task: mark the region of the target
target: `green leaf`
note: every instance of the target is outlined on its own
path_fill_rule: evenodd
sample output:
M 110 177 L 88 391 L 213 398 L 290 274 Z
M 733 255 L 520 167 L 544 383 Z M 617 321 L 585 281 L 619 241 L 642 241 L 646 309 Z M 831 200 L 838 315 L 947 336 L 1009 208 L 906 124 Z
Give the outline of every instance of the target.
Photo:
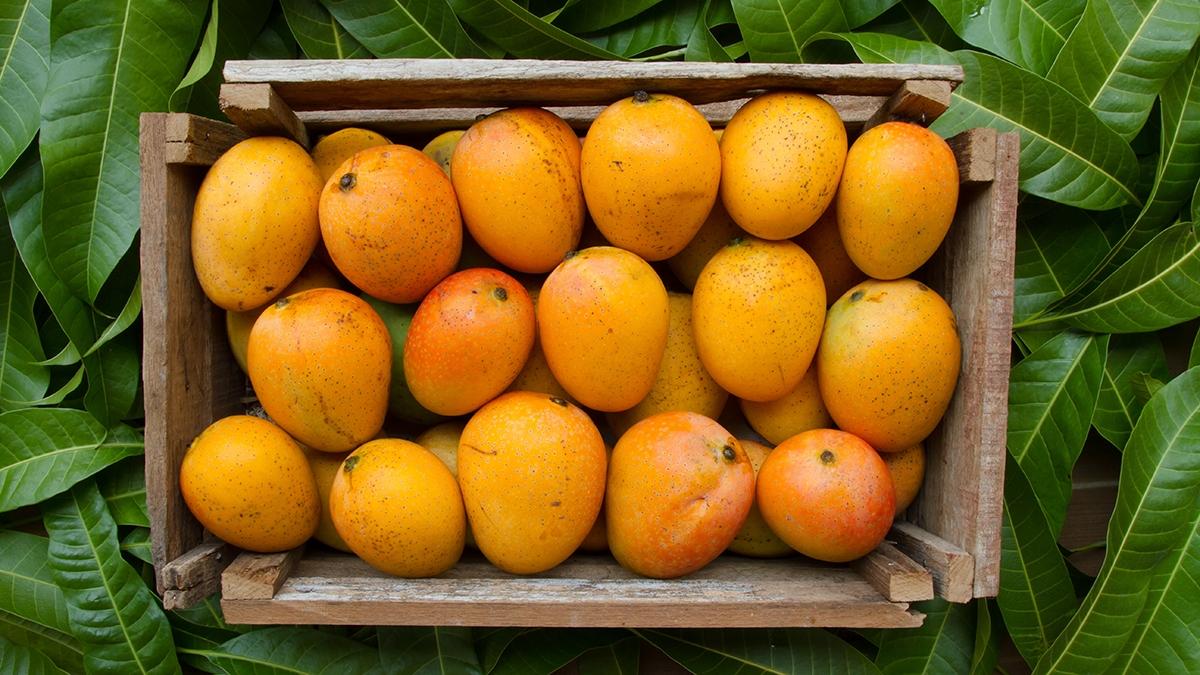
M 70 628 L 66 605 L 62 592 L 56 585 L 48 563 L 48 540 L 44 537 L 17 531 L 0 530 L 0 610 L 4 611 L 52 630 L 68 632 Z
M 1083 297 L 1061 306 L 1053 306 L 1044 314 L 1017 324 L 1016 328 L 1061 326 L 1066 325 L 1094 332 L 1131 333 L 1159 330 L 1200 316 L 1200 238 L 1194 223 L 1179 223 L 1165 230 Z
M 1019 323 L 1038 314 L 1052 303 L 1061 299 L 1086 280 L 1111 248 L 1102 228 L 1086 213 L 1058 206 L 1018 224 L 1017 233 L 1014 299 L 1014 322 Z
M 83 359 L 88 378 L 88 389 L 84 397 L 84 403 L 87 410 L 106 426 L 116 424 L 127 416 L 136 398 L 139 382 L 140 365 L 138 356 L 137 335 L 125 333 L 105 344 L 97 353 Z
M 996 671 L 996 665 L 998 660 L 999 644 L 998 632 L 992 619 L 988 599 L 980 598 L 975 601 L 976 613 L 976 634 L 969 675 L 990 675 Z
M 272 0 L 234 0 L 220 4 L 219 21 L 216 32 L 215 53 L 212 62 L 192 88 L 188 97 L 187 110 L 192 113 L 219 119 L 225 118 L 218 101 L 220 85 L 224 82 L 222 67 L 227 60 L 246 58 L 270 14 L 273 4 Z
M 1114 336 L 1110 341 L 1109 352 L 1092 422 L 1097 431 L 1118 449 L 1123 449 L 1148 398 L 1134 396 L 1133 381 L 1138 374 L 1147 374 L 1162 380 L 1169 378 L 1164 350 L 1158 335 L 1151 333 Z
M 81 356 L 75 345 L 68 340 L 61 350 L 53 356 L 38 362 L 38 365 L 53 366 L 67 366 L 76 364 L 80 362 Z
M 149 529 L 144 527 L 139 527 L 132 530 L 121 539 L 120 550 L 130 554 L 142 561 L 153 566 Z
M 1107 553 L 1099 575 L 1072 620 L 1037 665 L 1035 672 L 1103 672 L 1117 654 L 1116 645 L 1123 644 L 1132 632 L 1146 603 L 1153 573 L 1173 551 L 1184 546 L 1194 531 L 1197 500 L 1200 495 L 1200 406 L 1200 368 L 1192 368 L 1170 382 L 1150 400 L 1138 420 L 1123 456 L 1117 499 L 1107 532 Z
M 276 5 L 272 10 L 265 24 L 252 43 L 247 57 L 251 59 L 296 59 L 300 53 L 300 49 L 293 36 L 280 7 Z
M 306 57 L 312 59 L 325 59 L 370 58 L 371 53 L 337 22 L 327 9 L 316 0 L 282 0 L 281 6 L 288 25 Z
M 1103 373 L 1109 336 L 1088 335 L 1067 331 L 1039 346 L 1011 370 L 1009 394 L 1007 444 L 1008 450 L 1025 474 L 1054 534 L 1060 532 L 1071 495 L 1071 473 L 1088 433 Z
M 714 62 L 732 62 L 731 58 L 720 43 L 711 32 L 713 12 L 714 8 L 711 0 L 705 0 L 704 6 L 701 10 L 700 19 L 694 24 L 692 32 L 688 39 L 685 55 L 685 61 Z
M 380 657 L 384 672 L 390 675 L 480 675 L 482 671 L 472 642 L 470 629 L 458 627 L 437 627 L 429 628 L 415 627 L 411 628 L 380 628 L 378 634 Z
M 532 632 L 537 629 L 521 628 L 480 628 L 475 631 L 476 635 L 475 648 L 480 657 L 484 673 L 491 673 L 507 649 L 516 638 L 526 633 Z
M 0 610 L 0 635 L 13 642 L 39 651 L 50 656 L 53 661 L 63 670 L 70 673 L 83 672 L 83 657 L 82 648 L 74 637 L 66 633 L 40 625 L 4 611 Z
M 4 175 L 31 142 L 39 129 L 41 100 L 46 88 L 50 39 L 50 0 L 25 0 L 0 3 L 0 91 L 4 91 L 4 105 L 0 107 L 0 146 L 0 176 Z
M 85 663 L 89 672 L 180 673 L 169 624 L 154 595 L 120 553 L 116 525 L 107 511 L 104 498 L 91 482 L 82 484 L 43 505 L 45 527 L 50 536 L 50 567 L 65 596 L 73 634 L 85 645 Z
M 50 675 L 64 672 L 46 655 L 28 646 L 14 643 L 0 636 L 0 672 L 28 675 Z
M 1200 331 L 1198 331 L 1196 336 L 1194 339 L 1189 355 L 1188 368 L 1193 368 L 1200 364 Z
M 899 0 L 860 0 L 853 2 L 842 3 L 848 27 L 852 29 L 857 28 L 875 19 L 897 4 Z
M 514 639 L 496 663 L 490 675 L 549 675 L 573 661 L 586 651 L 608 646 L 628 638 L 630 633 L 621 629 L 590 629 L 585 631 L 569 629 L 540 629 L 522 633 Z
M 171 95 L 168 104 L 169 110 L 173 112 L 186 111 L 190 99 L 192 87 L 202 79 L 213 66 L 216 55 L 219 26 L 219 0 L 213 0 L 199 47 L 187 71 Z
M 31 401 L 5 402 L 9 406 L 14 409 L 20 408 L 42 406 L 53 406 L 61 404 L 64 400 L 78 389 L 82 382 L 85 371 L 84 367 L 80 366 L 72 377 L 66 380 L 59 389 L 39 399 Z
M 119 335 L 123 334 L 136 320 L 140 316 L 142 307 L 141 290 L 141 280 L 139 275 L 138 279 L 134 284 L 132 291 L 118 316 L 103 330 L 94 344 L 81 356 L 85 358 L 95 353 L 103 346 Z
M 97 479 L 97 484 L 107 503 L 108 510 L 118 525 L 146 528 L 150 526 L 147 507 L 144 465 L 144 459 L 140 457 L 131 457 L 121 461 L 102 472 Z
M 1004 510 L 1001 534 L 1001 560 L 1000 591 L 997 601 L 1009 634 L 1021 655 L 1030 664 L 1035 663 L 1065 626 L 1076 609 L 1077 603 L 1067 566 L 1050 526 L 1038 504 L 1037 497 L 1020 467 L 1009 458 L 1004 487 Z
M 68 409 L 41 409 L 31 408 L 0 414 L 0 512 L 35 503 L 62 492 L 81 480 L 122 459 L 142 452 L 142 444 L 128 428 L 116 428 L 107 438 L 103 427 L 86 412 Z
M 930 0 L 957 34 L 970 44 L 1002 57 L 1021 67 L 1039 74 L 1045 74 L 1068 38 L 1086 4 L 1086 0 L 994 0 L 984 3 L 961 0 Z
M 884 632 L 875 661 L 884 675 L 912 675 L 932 673 L 965 673 L 970 669 L 973 653 L 975 634 L 975 611 L 970 605 L 952 604 L 939 598 L 915 604 L 914 608 L 926 614 L 924 624 L 919 628 L 890 630 Z
M 567 31 L 574 33 L 585 33 L 599 31 L 637 16 L 664 1 L 662 0 L 609 0 L 605 2 L 578 2 L 569 5 L 554 19 L 554 23 Z
M 577 662 L 578 670 L 578 675 L 638 675 L 641 646 L 641 641 L 636 638 L 629 638 L 606 647 L 597 648 L 583 653 Z
M 612 53 L 546 22 L 511 0 L 447 0 L 459 18 L 514 56 L 520 58 L 583 60 L 590 59 L 621 59 L 619 55 Z
M 76 295 L 91 302 L 132 242 L 139 223 L 139 182 L 138 115 L 143 111 L 165 109 L 196 42 L 207 4 L 199 0 L 65 0 L 53 3 L 49 83 L 43 100 L 40 148 L 46 183 L 56 187 L 54 198 L 45 200 L 43 227 L 51 266 Z
M 47 367 L 38 363 L 45 358 L 34 314 L 34 306 L 37 296 L 37 288 L 17 252 L 9 228 L 0 226 L 0 410 L 21 407 L 11 403 L 34 400 L 46 394 L 51 374 Z M 4 209 L 0 208 L 0 222 L 6 224 L 7 218 Z
M 665 0 L 643 14 L 613 27 L 600 36 L 586 38 L 591 42 L 604 49 L 623 56 L 631 57 L 662 48 L 686 45 L 694 29 L 698 25 L 702 4 L 701 0 Z
M 1186 56 L 1200 33 L 1200 4 L 1192 0 L 1090 0 L 1079 22 L 1047 72 L 1047 78 L 1057 83 L 1096 112 L 1107 125 L 1127 140 L 1133 138 L 1144 123 L 1155 99 L 1167 79 Z
M 377 652 L 355 641 L 326 632 L 307 628 L 270 627 L 243 634 L 202 655 L 223 671 L 231 675 L 262 675 L 296 673 L 315 675 L 335 675 L 343 673 L 365 673 L 379 667 L 380 661 Z
M 381 58 L 420 57 L 448 58 L 461 57 L 484 57 L 484 53 L 470 38 L 459 23 L 459 18 L 471 23 L 464 17 L 457 18 L 446 0 L 322 0 L 326 7 L 343 27 L 372 53 Z M 487 31 L 480 31 L 491 37 Z
M 936 9 L 924 0 L 903 0 L 864 28 L 865 32 L 882 33 L 913 40 L 928 42 L 946 49 L 958 49 L 966 46 Z
M 692 672 L 719 673 L 736 672 L 740 675 L 810 673 L 879 673 L 877 667 L 860 652 L 828 631 L 816 629 L 768 629 L 687 630 L 671 631 L 636 629 L 632 631 Z
M 813 36 L 826 31 L 845 31 L 850 28 L 840 2 L 821 0 L 804 0 L 788 3 L 777 0 L 734 0 L 732 4 L 737 20 L 753 61 L 764 62 L 799 62 L 804 60 L 803 49 Z
M 172 610 L 171 615 L 196 626 L 208 629 L 216 633 L 231 633 L 222 638 L 217 642 L 223 642 L 234 637 L 240 632 L 247 632 L 252 628 L 248 626 L 234 627 L 226 623 L 220 608 L 220 598 L 219 593 L 208 597 L 191 608 Z

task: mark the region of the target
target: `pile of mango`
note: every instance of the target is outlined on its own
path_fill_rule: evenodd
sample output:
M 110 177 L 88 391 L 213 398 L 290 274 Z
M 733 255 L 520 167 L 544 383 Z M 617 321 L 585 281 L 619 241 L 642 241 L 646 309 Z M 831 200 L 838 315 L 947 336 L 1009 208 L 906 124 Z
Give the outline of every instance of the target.
M 182 462 L 181 491 L 191 511 L 216 537 L 259 553 L 288 550 L 313 537 L 393 575 L 435 576 L 453 567 L 469 544 L 504 572 L 531 575 L 557 566 L 578 550 L 607 552 L 637 574 L 666 579 L 695 572 L 726 551 L 765 558 L 799 553 L 824 561 L 852 561 L 875 548 L 921 487 L 925 440 L 946 412 L 958 379 L 961 351 L 955 318 L 942 296 L 911 276 L 935 253 L 954 219 L 959 183 L 955 157 L 943 139 L 916 124 L 888 121 L 851 139 L 835 108 L 818 96 L 796 91 L 766 93 L 748 101 L 719 132 L 681 97 L 638 92 L 605 108 L 582 138 L 545 108 L 512 108 L 481 117 L 468 130 L 443 133 L 421 151 L 363 129 L 343 129 L 320 140 L 311 153 L 284 137 L 255 137 L 236 144 L 211 167 L 196 196 L 192 227 L 193 263 L 202 291 L 226 313 L 230 343 L 266 414 L 219 419 L 195 439 Z

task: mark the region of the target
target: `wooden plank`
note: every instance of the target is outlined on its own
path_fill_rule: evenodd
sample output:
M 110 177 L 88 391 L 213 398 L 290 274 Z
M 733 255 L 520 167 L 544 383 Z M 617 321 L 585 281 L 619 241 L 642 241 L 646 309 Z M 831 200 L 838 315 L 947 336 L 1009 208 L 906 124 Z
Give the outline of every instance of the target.
M 220 105 L 224 113 L 241 129 L 251 135 L 277 135 L 290 138 L 306 148 L 310 145 L 306 128 L 286 102 L 276 92 L 270 84 L 222 84 L 220 91 Z
M 698 104 L 740 98 L 770 89 L 805 89 L 827 94 L 892 95 L 904 81 L 929 79 L 962 82 L 960 66 L 889 64 L 812 64 L 656 62 L 615 62 L 593 63 L 573 61 L 451 59 L 378 59 L 334 61 L 228 61 L 223 69 L 226 83 L 269 83 L 294 110 L 381 109 L 509 106 L 514 105 L 606 105 L 639 89 L 674 94 Z
M 286 552 L 266 554 L 244 552 L 224 570 L 221 579 L 222 598 L 232 600 L 258 600 L 271 599 L 299 561 L 304 550 L 303 546 Z
M 973 596 L 973 583 L 975 572 L 975 562 L 970 554 L 954 544 L 911 523 L 897 521 L 887 537 L 902 552 L 931 573 L 935 592 L 941 597 L 953 602 L 969 602 Z
M 245 132 L 234 125 L 187 113 L 173 113 L 166 116 L 166 142 L 183 142 L 206 146 L 215 151 L 220 152 L 247 137 Z
M 188 552 L 163 566 L 161 573 L 163 591 L 162 596 L 165 609 L 179 609 L 189 607 L 220 590 L 221 572 L 235 559 L 236 549 L 227 543 L 213 539 L 200 544 Z
M 957 159 L 961 184 L 966 185 L 989 183 L 995 179 L 997 155 L 997 131 L 991 128 L 978 128 L 965 131 L 947 140 Z
M 904 603 L 889 603 L 867 582 L 847 566 L 827 565 L 798 558 L 763 561 L 724 556 L 704 569 L 685 578 L 665 581 L 640 578 L 618 566 L 611 557 L 578 555 L 542 575 L 516 576 L 501 572 L 477 555 L 469 556 L 440 578 L 409 580 L 386 576 L 352 556 L 315 550 L 302 559 L 271 599 L 240 600 L 224 595 L 221 604 L 228 622 L 257 624 L 448 625 L 571 626 L 748 627 L 781 626 L 906 627 L 919 626 L 923 618 Z
M 949 108 L 954 83 L 948 81 L 932 80 L 914 80 L 904 82 L 898 90 L 882 104 L 862 126 L 864 131 L 890 120 L 904 120 L 927 126 Z
M 850 564 L 858 572 L 888 600 L 894 602 L 912 602 L 928 600 L 934 597 L 932 574 L 891 544 L 885 541 L 869 554 Z
M 963 350 L 962 369 L 957 388 L 942 423 L 926 443 L 926 474 L 922 491 L 906 514 L 914 523 L 965 550 L 975 559 L 974 596 L 993 596 L 998 592 L 1000 527 L 1003 493 L 1014 264 L 1019 138 L 1014 132 L 997 136 L 994 181 L 961 187 L 957 214 L 944 244 L 924 268 L 927 283 L 943 294 L 955 313 Z

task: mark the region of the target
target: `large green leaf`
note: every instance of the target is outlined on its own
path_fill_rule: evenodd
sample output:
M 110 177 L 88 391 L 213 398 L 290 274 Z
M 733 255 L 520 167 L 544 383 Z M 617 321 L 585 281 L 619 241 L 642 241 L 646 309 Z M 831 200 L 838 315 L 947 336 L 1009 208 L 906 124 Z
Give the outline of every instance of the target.
M 105 425 L 111 426 L 126 418 L 137 396 L 140 369 L 137 334 L 126 332 L 106 344 L 95 353 L 82 359 L 88 375 L 88 389 L 84 397 L 85 408 Z
M 116 525 L 108 513 L 104 499 L 94 484 L 87 481 L 43 505 L 44 523 L 50 537 L 50 564 L 56 582 L 63 590 L 74 635 L 85 647 L 85 663 L 89 672 L 118 673 L 180 673 L 169 624 L 154 595 L 120 553 Z
M 41 156 L 47 184 L 55 186 L 54 198 L 43 200 L 45 243 L 52 267 L 75 294 L 91 302 L 133 240 L 139 224 L 139 177 L 138 116 L 142 111 L 166 109 L 169 97 L 180 79 L 196 41 L 207 3 L 197 0 L 64 0 L 54 3 L 51 20 L 51 58 L 48 87 L 42 103 Z
M 1077 613 L 1037 665 L 1036 673 L 1080 672 L 1097 673 L 1105 670 L 1136 626 L 1146 602 L 1154 573 L 1173 551 L 1185 546 L 1195 527 L 1197 500 L 1200 495 L 1200 408 L 1200 368 L 1193 368 L 1171 381 L 1154 395 L 1138 420 L 1123 457 L 1117 498 L 1107 535 L 1107 553 L 1098 576 Z
M 582 654 L 577 663 L 579 675 L 638 675 L 641 645 L 641 641 L 636 638 L 629 638 L 608 646 L 587 651 Z
M 81 480 L 122 459 L 142 452 L 142 442 L 131 429 L 118 427 L 106 436 L 104 428 L 86 412 L 60 408 L 24 409 L 0 414 L 0 512 L 35 503 L 62 492 Z
M 1142 127 L 1163 84 L 1187 54 L 1200 33 L 1200 4 L 1192 0 L 1090 0 L 1079 22 L 1047 72 L 1047 76 L 1094 110 L 1107 125 L 1126 139 L 1132 139 Z
M 1109 243 L 1102 229 L 1088 214 L 1062 207 L 1052 208 L 1029 220 L 1022 219 L 1019 223 L 1017 233 L 1014 293 L 1014 321 L 1018 323 L 1034 316 L 1052 303 L 1061 299 L 1086 280 L 1110 249 Z
M 47 628 L 66 633 L 70 628 L 66 605 L 62 592 L 56 585 L 48 563 L 48 542 L 46 538 L 23 532 L 0 530 L 0 610 Z
M 120 541 L 120 549 L 123 553 L 127 553 L 144 562 L 149 565 L 153 565 L 149 529 L 144 527 L 136 527 L 126 534 Z
M 409 628 L 379 628 L 378 635 L 380 658 L 383 671 L 389 675 L 481 675 L 482 671 L 472 642 L 470 629 L 457 627 Z
M 824 31 L 847 31 L 849 27 L 846 16 L 839 2 L 832 0 L 804 0 L 786 3 L 775 0 L 734 0 L 733 6 L 742 35 L 749 50 L 752 60 L 762 62 L 795 62 L 804 60 L 803 50 L 810 38 Z
M 37 287 L 17 252 L 9 227 L 0 227 L 0 411 L 23 407 L 25 402 L 36 400 L 46 394 L 50 377 L 49 368 L 38 363 L 45 358 L 34 315 L 34 303 L 37 297 Z M 7 214 L 0 207 L 0 225 L 7 225 Z
M 701 18 L 695 24 L 692 32 L 688 39 L 685 60 L 690 61 L 697 61 L 730 62 L 732 59 L 718 40 L 712 33 L 714 8 L 712 0 L 706 0 L 701 11 Z
M 864 654 L 826 630 L 779 629 L 748 629 L 664 631 L 638 628 L 634 632 L 690 671 L 696 673 L 719 673 L 736 672 L 740 675 L 789 675 L 793 673 L 879 673 L 878 668 Z
M 83 673 L 83 658 L 82 647 L 74 637 L 64 632 L 49 628 L 7 612 L 0 609 L 0 635 L 17 644 L 29 647 L 48 655 L 62 669 L 70 673 Z
M 702 0 L 665 0 L 646 12 L 613 27 L 594 37 L 585 38 L 598 46 L 621 56 L 632 57 L 653 52 L 648 58 L 679 55 L 679 50 L 661 51 L 666 48 L 686 45 L 695 27 L 701 24 L 698 20 L 704 4 Z
M 97 479 L 97 485 L 107 501 L 109 511 L 118 525 L 145 527 L 149 527 L 149 520 L 147 508 L 144 460 L 140 457 L 132 457 L 121 461 L 102 472 Z
M 281 8 L 277 5 L 272 10 L 266 23 L 255 39 L 248 54 L 249 59 L 295 59 L 301 55 L 301 51 L 292 34 Z
M 572 33 L 585 33 L 599 31 L 630 19 L 664 1 L 662 0 L 607 0 L 603 2 L 577 2 L 569 4 L 554 20 L 555 24 Z
M 537 629 L 508 627 L 506 628 L 480 628 L 475 630 L 475 647 L 480 659 L 482 668 L 485 673 L 491 673 L 504 653 L 516 638 L 526 633 L 532 632 Z
M 959 36 L 972 45 L 991 52 L 1038 74 L 1045 74 L 1059 53 L 1087 4 L 1086 0 L 994 0 L 984 3 L 961 0 L 930 0 Z
M 282 0 L 281 4 L 283 12 L 291 31 L 307 57 L 311 59 L 330 59 L 369 58 L 372 54 L 336 21 L 328 10 L 316 0 Z
M 1169 327 L 1200 316 L 1200 240 L 1195 223 L 1177 223 L 1165 230 L 1083 297 L 1060 306 L 1052 306 L 1046 313 L 1016 324 L 1016 328 L 1070 326 L 1094 332 L 1125 333 L 1147 332 Z
M 585 631 L 566 629 L 541 629 L 521 633 L 515 637 L 490 671 L 491 675 L 531 675 L 550 674 L 565 666 L 587 651 L 612 645 L 629 637 L 629 632 L 619 629 L 593 629 Z
M 214 48 L 210 58 L 206 62 L 199 53 L 190 66 L 188 75 L 193 75 L 192 68 L 196 77 L 188 92 L 186 109 L 190 112 L 208 117 L 222 119 L 224 115 L 219 106 L 219 89 L 224 80 L 221 68 L 227 60 L 246 58 L 255 40 L 268 17 L 273 3 L 269 0 L 227 0 L 223 2 L 213 2 L 212 9 L 216 17 L 219 4 L 219 19 L 216 23 Z
M 965 82 L 953 92 L 951 106 L 930 128 L 947 137 L 974 127 L 992 127 L 1002 131 L 1017 131 L 1021 134 L 1020 185 L 1024 191 L 1067 205 L 1096 210 L 1109 209 L 1137 199 L 1134 189 L 1138 170 L 1137 160 L 1128 144 L 1098 120 L 1094 114 L 1053 83 L 995 57 L 971 51 L 947 52 L 936 46 L 880 33 L 820 34 L 814 39 L 840 39 L 848 42 L 862 61 L 877 63 L 959 63 L 964 69 Z
M 0 672 L 27 675 L 52 675 L 64 672 L 47 656 L 41 652 L 28 646 L 11 642 L 0 635 Z
M 140 315 L 142 307 L 141 290 L 141 283 L 140 278 L 134 283 L 132 291 L 118 316 L 108 325 L 103 329 L 97 339 L 81 357 L 86 357 L 98 351 L 101 347 L 120 335 L 133 324 Z
M 416 57 L 451 58 L 460 57 L 484 57 L 485 53 L 467 35 L 446 0 L 321 0 L 341 25 L 359 42 L 377 56 L 383 58 Z
M 1066 331 L 1038 347 L 1011 370 L 1009 394 L 1007 444 L 1009 452 L 1029 479 L 1034 493 L 1055 536 L 1060 531 L 1071 494 L 1071 473 L 1090 428 L 1104 368 L 1108 336 L 1095 336 Z
M 1077 603 L 1067 566 L 1050 526 L 1038 504 L 1037 497 L 1021 469 L 1010 458 L 1005 476 L 1004 508 L 1001 535 L 1001 560 L 1000 591 L 997 601 L 1009 634 L 1017 648 L 1028 663 L 1034 664 L 1065 626 L 1076 609 Z
M 969 675 L 990 675 L 995 672 L 999 654 L 999 630 L 992 618 L 988 598 L 978 598 L 974 604 L 976 609 L 976 633 Z
M 956 604 L 938 598 L 915 604 L 914 608 L 926 614 L 924 624 L 917 628 L 884 631 L 875 661 L 884 675 L 922 675 L 934 673 L 965 673 L 970 669 L 974 648 L 975 632 L 975 611 L 970 605 Z
M 279 675 L 301 673 L 312 675 L 339 675 L 343 673 L 364 673 L 380 667 L 379 653 L 358 642 L 327 632 L 306 628 L 270 627 L 243 634 L 201 654 L 228 675 Z
M 842 6 L 848 27 L 852 29 L 857 28 L 875 19 L 897 4 L 899 0 L 858 0 L 854 2 L 843 2 Z
M 173 112 L 186 111 L 193 86 L 200 81 L 212 67 L 216 58 L 217 38 L 220 25 L 220 0 L 213 0 L 198 49 L 182 79 L 173 92 L 168 103 L 169 110 Z
M 1113 335 L 1109 348 L 1109 352 L 1092 422 L 1097 431 L 1119 449 L 1123 449 L 1147 400 L 1135 393 L 1133 383 L 1138 374 L 1147 374 L 1162 381 L 1169 379 L 1166 358 L 1162 344 L 1156 333 Z
M 0 91 L 4 92 L 4 105 L 0 107 L 0 176 L 4 175 L 33 139 L 39 127 L 41 100 L 46 88 L 50 39 L 49 13 L 51 4 L 50 0 L 15 0 L 0 4 Z
M 533 14 L 512 0 L 448 0 L 449 4 L 463 21 L 514 56 L 521 58 L 560 59 L 574 60 L 587 59 L 617 59 L 621 57 L 557 27 Z
M 936 9 L 925 0 L 903 0 L 865 27 L 863 31 L 887 34 L 912 40 L 925 41 L 946 49 L 958 49 L 966 46 Z

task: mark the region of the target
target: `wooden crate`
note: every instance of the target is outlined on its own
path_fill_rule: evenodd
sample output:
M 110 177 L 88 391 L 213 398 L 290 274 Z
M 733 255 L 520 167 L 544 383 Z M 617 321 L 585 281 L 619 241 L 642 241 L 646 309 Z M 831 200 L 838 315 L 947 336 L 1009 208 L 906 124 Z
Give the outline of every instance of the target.
M 666 581 L 635 578 L 606 555 L 577 555 L 550 572 L 528 576 L 505 575 L 474 554 L 438 579 L 406 580 L 381 575 L 357 559 L 316 545 L 272 556 L 245 553 L 207 537 L 185 506 L 178 489 L 179 464 L 191 440 L 213 420 L 243 411 L 248 388 L 227 347 L 222 312 L 205 299 L 192 270 L 188 236 L 194 196 L 208 165 L 246 134 L 284 134 L 306 145 L 314 135 L 350 125 L 372 127 L 400 141 L 420 142 L 441 130 L 467 127 L 480 113 L 515 104 L 547 105 L 581 131 L 606 104 L 640 89 L 678 94 L 697 104 L 715 126 L 721 126 L 747 97 L 769 89 L 805 89 L 822 94 L 839 110 L 851 133 L 895 117 L 927 124 L 944 111 L 963 72 L 955 66 L 641 63 L 518 61 L 377 60 L 373 61 L 229 62 L 221 94 L 223 109 L 236 126 L 184 114 L 146 114 L 141 118 L 142 244 L 147 485 L 157 583 L 168 608 L 185 607 L 220 589 L 226 618 L 233 623 L 539 626 L 795 626 L 902 627 L 919 625 L 924 617 L 908 604 L 937 595 L 958 602 L 997 593 L 1013 274 L 1018 136 L 977 128 L 952 139 L 963 179 L 958 211 L 948 239 L 920 274 L 947 298 L 957 315 L 963 350 L 962 375 L 945 420 L 927 444 L 927 477 L 921 495 L 878 550 L 852 565 L 827 565 L 799 558 L 765 561 L 725 556 L 688 578 Z

